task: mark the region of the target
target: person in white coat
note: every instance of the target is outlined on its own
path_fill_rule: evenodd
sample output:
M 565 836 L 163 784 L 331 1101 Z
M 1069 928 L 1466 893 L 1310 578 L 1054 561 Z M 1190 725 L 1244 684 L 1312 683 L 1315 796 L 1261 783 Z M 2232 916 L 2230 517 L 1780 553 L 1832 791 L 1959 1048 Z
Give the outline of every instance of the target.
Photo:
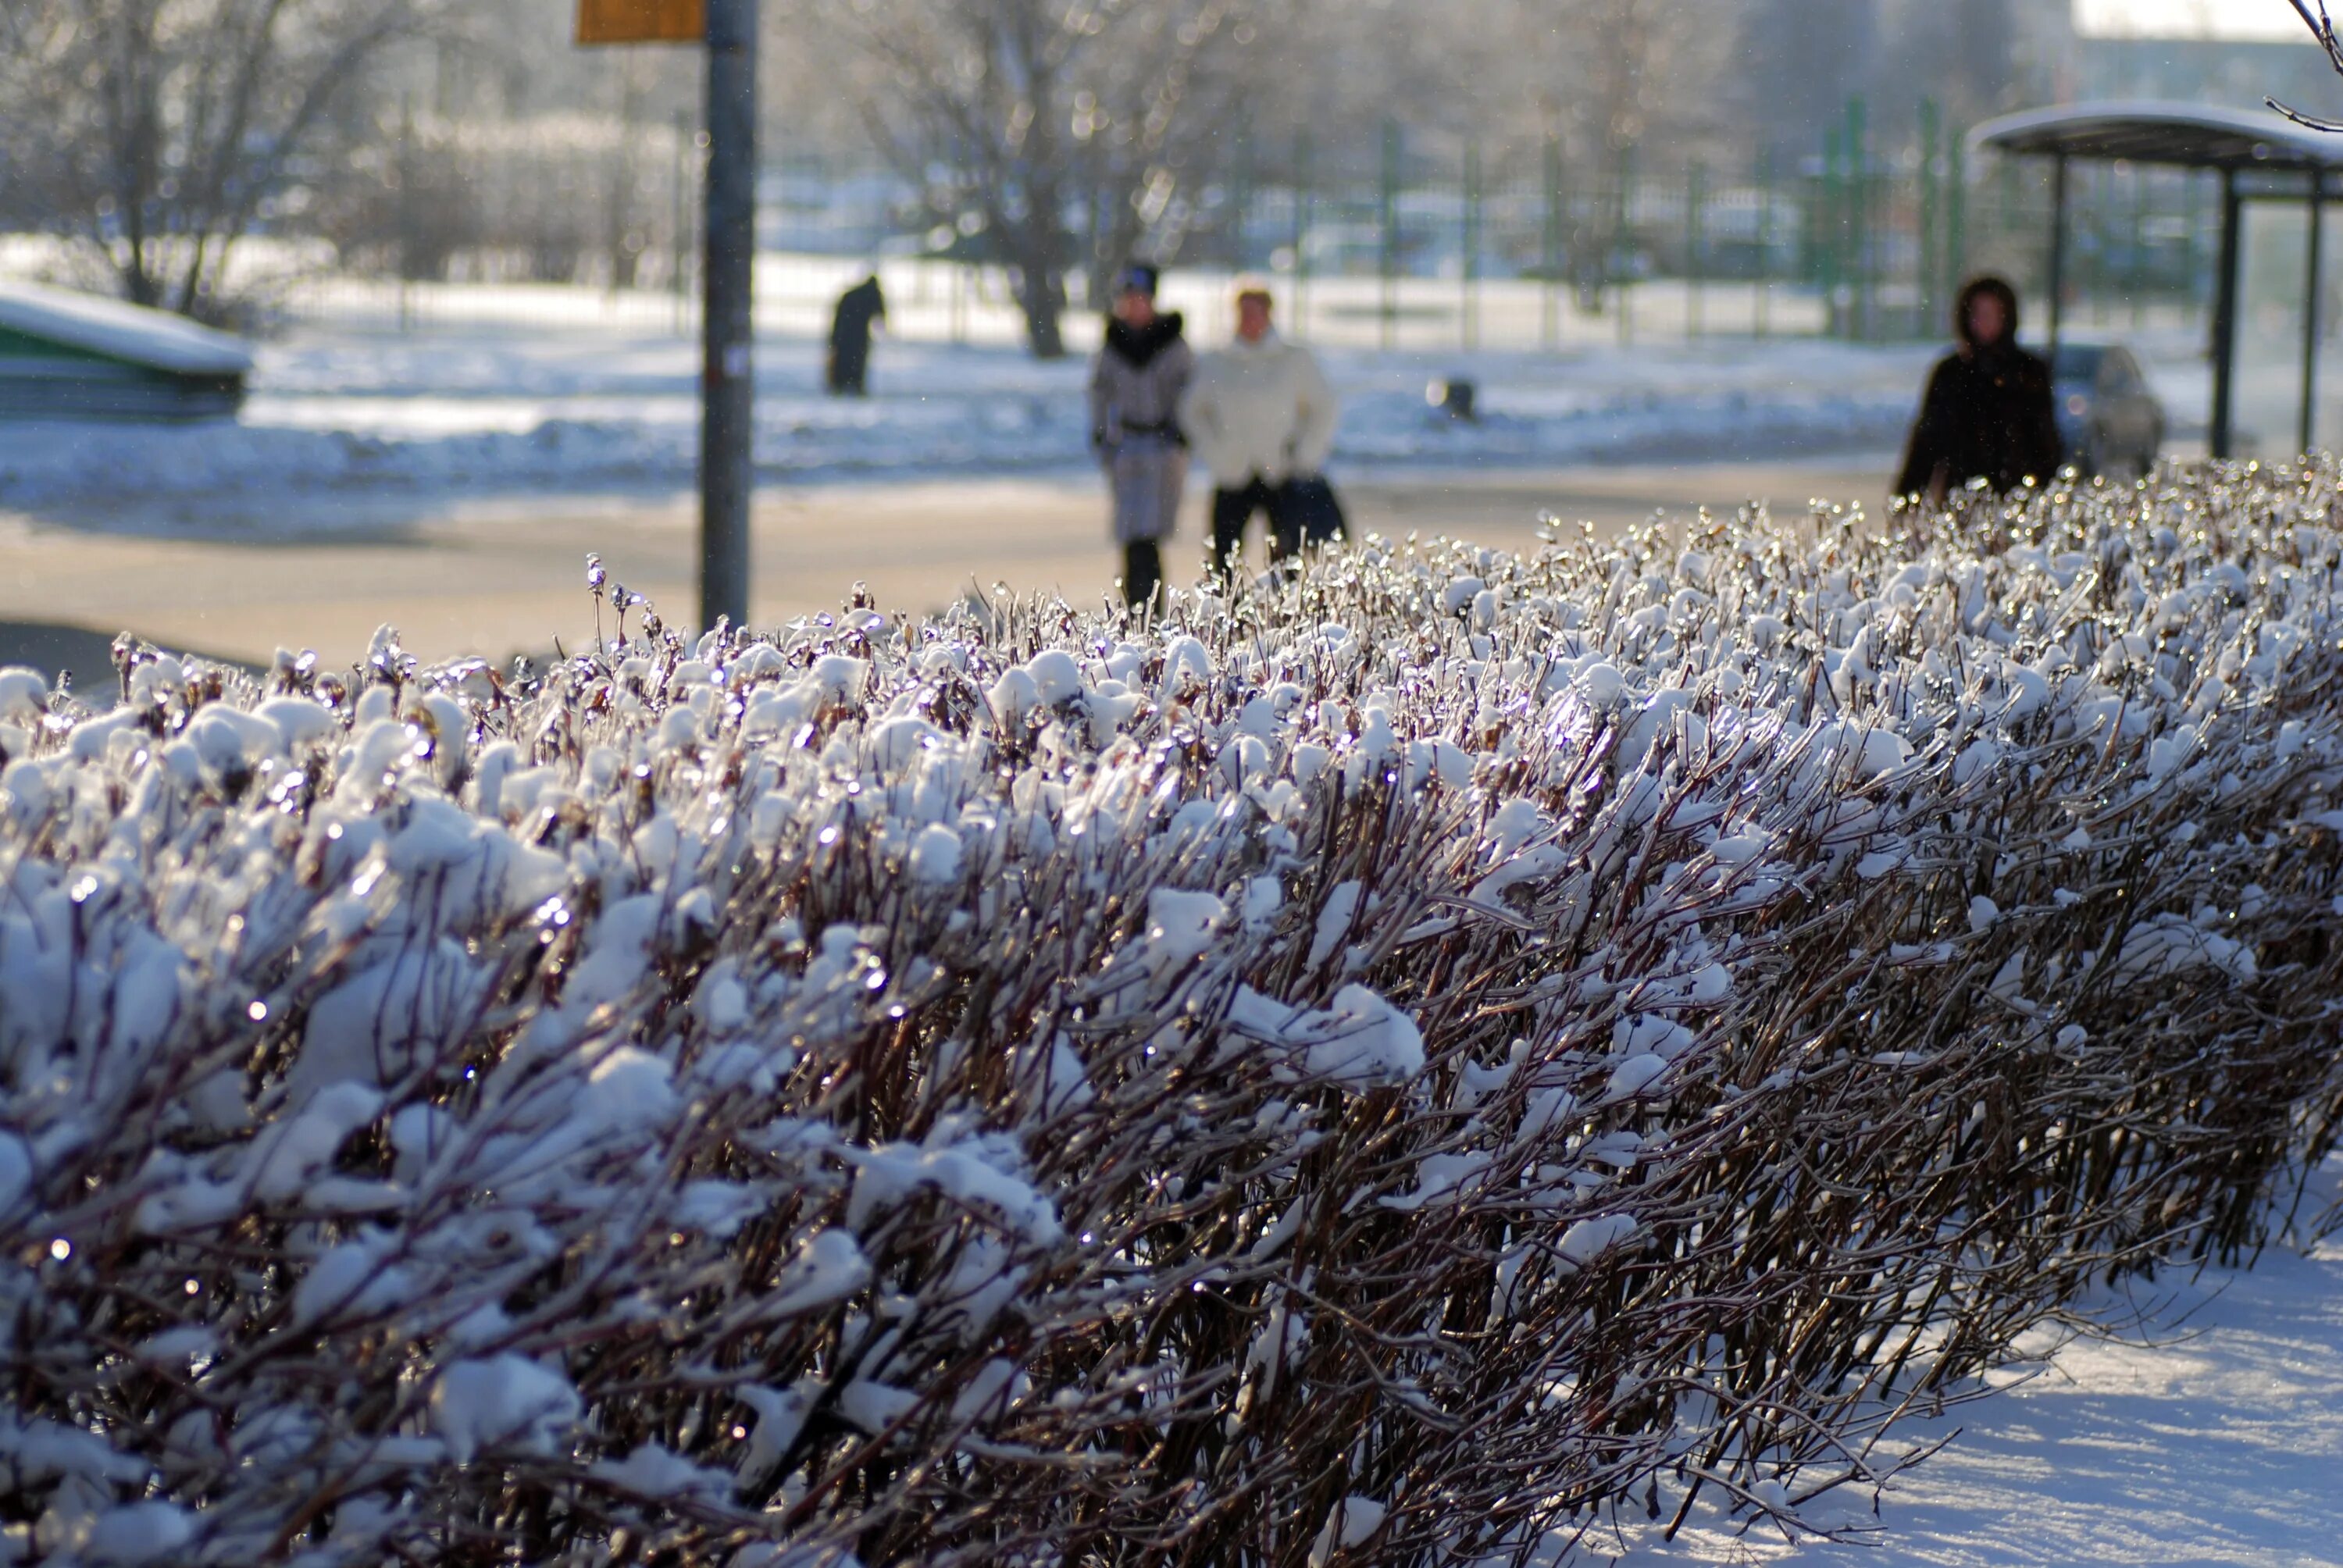
M 1213 486 L 1211 516 L 1214 570 L 1226 576 L 1254 513 L 1267 514 L 1270 558 L 1279 562 L 1297 554 L 1303 541 L 1303 517 L 1295 485 L 1321 479 L 1333 444 L 1339 406 L 1319 362 L 1307 348 L 1282 339 L 1273 328 L 1272 297 L 1265 287 L 1249 283 L 1238 286 L 1236 339 L 1225 347 L 1203 355 L 1180 407 L 1180 422 L 1195 457 L 1210 471 Z

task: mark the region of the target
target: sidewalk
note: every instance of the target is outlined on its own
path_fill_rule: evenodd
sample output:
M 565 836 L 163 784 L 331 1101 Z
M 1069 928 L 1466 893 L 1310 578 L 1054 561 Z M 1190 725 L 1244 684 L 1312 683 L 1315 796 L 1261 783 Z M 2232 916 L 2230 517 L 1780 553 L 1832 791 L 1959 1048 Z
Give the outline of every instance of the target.
M 696 501 L 684 494 L 523 497 L 454 503 L 359 529 L 334 518 L 306 533 L 273 520 L 238 538 L 231 519 L 194 537 L 163 520 L 102 518 L 106 531 L 86 533 L 0 512 L 0 662 L 72 668 L 83 689 L 112 679 L 106 648 L 122 628 L 167 646 L 264 665 L 277 648 L 313 648 L 335 665 L 357 659 L 377 625 L 397 625 L 409 651 L 432 658 L 473 652 L 495 658 L 589 640 L 595 622 L 582 572 L 586 553 L 599 552 L 611 576 L 681 623 L 696 619 Z M 1103 498 L 1089 480 L 1031 478 L 767 488 L 754 513 L 757 620 L 769 623 L 836 608 L 859 578 L 884 608 L 924 614 L 996 583 L 1089 601 L 1110 592 L 1120 560 L 1108 545 Z M 1614 529 L 1643 520 L 1655 508 L 1731 508 L 1755 497 L 1797 509 L 1813 495 L 1879 506 L 1886 483 L 1884 461 L 1590 469 L 1545 474 L 1443 471 L 1345 486 L 1354 534 L 1451 534 L 1508 548 L 1534 548 L 1540 510 Z M 1200 495 L 1192 497 L 1169 557 L 1175 579 L 1191 578 L 1201 564 Z

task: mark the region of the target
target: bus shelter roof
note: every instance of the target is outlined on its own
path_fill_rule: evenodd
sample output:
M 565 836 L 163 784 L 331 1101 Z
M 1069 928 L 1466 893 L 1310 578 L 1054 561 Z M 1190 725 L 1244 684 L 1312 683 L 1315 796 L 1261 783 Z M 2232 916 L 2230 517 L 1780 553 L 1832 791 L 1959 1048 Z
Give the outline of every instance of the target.
M 2305 172 L 2343 169 L 2343 137 L 2310 130 L 2272 111 L 2144 101 L 2113 101 L 2046 107 L 2002 116 L 1976 126 L 1968 137 L 1973 148 L 2026 155 L 2207 169 Z
M 2113 101 L 2045 107 L 2003 116 L 1976 126 L 1967 139 L 1971 150 L 2049 157 L 2054 165 L 2048 280 L 2050 340 L 2054 355 L 2059 339 L 2063 303 L 2069 163 L 2113 162 L 2218 172 L 2223 190 L 2221 232 L 2211 321 L 2213 389 L 2207 443 L 2216 458 L 2229 457 L 2234 437 L 2234 404 L 2243 203 L 2247 200 L 2306 200 L 2311 205 L 2298 435 L 2305 450 L 2313 439 L 2320 315 L 2322 213 L 2333 171 L 2343 170 L 2343 136 L 2310 129 L 2270 110 L 2141 101 Z

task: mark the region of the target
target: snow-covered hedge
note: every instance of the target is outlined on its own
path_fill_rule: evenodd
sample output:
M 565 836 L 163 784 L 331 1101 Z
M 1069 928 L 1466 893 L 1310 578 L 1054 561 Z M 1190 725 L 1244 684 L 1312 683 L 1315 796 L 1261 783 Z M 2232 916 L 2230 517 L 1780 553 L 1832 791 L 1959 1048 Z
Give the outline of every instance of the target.
M 2101 1273 L 2259 1242 L 2267 1197 L 2334 1127 L 2343 658 L 2333 471 L 2208 470 L 1947 519 L 1761 517 L 1515 556 L 1372 540 L 1287 588 L 1179 598 L 1161 630 L 1036 601 L 916 624 L 861 606 L 769 636 L 682 639 L 653 622 L 537 678 L 413 664 L 389 638 L 351 678 L 285 659 L 264 685 L 126 648 L 121 704 L 95 714 L 22 670 L 0 678 L 0 1559 L 129 1563 L 1363 1563 L 1501 1561 L 1610 1504 L 1687 1507 L 1694 1491 L 1792 1515 L 1817 1491 L 1876 1477 L 1867 1446 L 1897 1401 L 1938 1396 Z

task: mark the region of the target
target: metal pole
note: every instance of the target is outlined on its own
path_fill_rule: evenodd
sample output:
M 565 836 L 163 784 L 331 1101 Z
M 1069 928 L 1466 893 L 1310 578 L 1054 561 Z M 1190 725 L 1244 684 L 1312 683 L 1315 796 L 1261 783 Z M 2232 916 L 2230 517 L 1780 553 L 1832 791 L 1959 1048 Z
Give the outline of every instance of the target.
M 2048 355 L 2054 365 L 2061 337 L 2066 224 L 2066 217 L 2069 184 L 2069 163 L 2062 154 L 2054 159 L 2052 201 L 2052 225 L 2048 266 Z
M 2321 331 L 2320 317 L 2325 171 L 2312 171 L 2308 252 L 2298 451 L 2307 455 L 2316 446 L 2316 399 L 2318 344 Z
M 739 628 L 748 620 L 750 573 L 749 511 L 753 483 L 751 444 L 753 419 L 752 308 L 754 253 L 757 0 L 708 0 L 706 12 L 709 60 L 707 103 L 709 143 L 705 206 L 701 488 L 700 621 L 708 628 L 724 618 Z
M 1754 336 L 1762 340 L 1769 335 L 1771 265 L 1774 249 L 1775 213 L 1772 155 L 1770 148 L 1761 146 L 1756 158 L 1756 272 L 1752 313 Z
M 2233 385 L 2236 317 L 2238 291 L 2242 209 L 2235 168 L 2224 168 L 2221 179 L 2222 223 L 2212 331 L 2213 384 L 2209 439 L 2210 456 L 2218 461 L 2232 456 Z

